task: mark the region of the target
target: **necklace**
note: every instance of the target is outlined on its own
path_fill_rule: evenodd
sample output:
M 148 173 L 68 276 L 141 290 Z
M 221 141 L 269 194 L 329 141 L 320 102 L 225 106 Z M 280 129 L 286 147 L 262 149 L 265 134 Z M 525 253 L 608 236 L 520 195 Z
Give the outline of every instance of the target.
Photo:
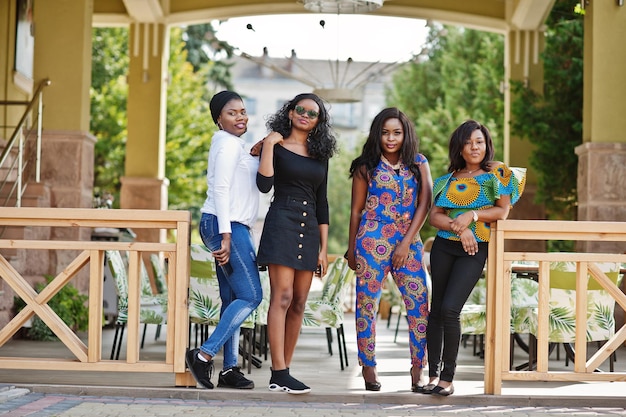
M 475 169 L 473 170 L 469 170 L 465 168 L 458 171 L 459 172 L 468 172 L 466 173 L 471 174 L 479 170 L 480 168 Z
M 381 155 L 381 158 L 384 162 L 392 167 L 392 169 L 396 170 L 400 169 L 401 164 L 401 160 L 399 158 L 396 164 L 392 164 L 384 155 Z

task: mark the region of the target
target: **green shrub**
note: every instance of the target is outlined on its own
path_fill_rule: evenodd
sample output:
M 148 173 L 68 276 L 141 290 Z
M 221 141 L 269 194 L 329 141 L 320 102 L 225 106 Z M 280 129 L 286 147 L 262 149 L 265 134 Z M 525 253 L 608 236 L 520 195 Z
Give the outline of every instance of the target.
M 73 285 L 67 284 L 48 302 L 48 306 L 75 332 L 80 331 L 85 331 L 88 326 L 88 320 L 89 312 L 87 304 L 88 300 L 88 296 L 80 293 Z M 37 315 L 32 317 L 32 327 L 26 331 L 26 335 L 29 339 L 49 341 L 52 340 L 58 340 L 58 338 L 50 329 Z M 35 284 L 35 290 L 39 293 L 53 280 L 54 276 L 46 275 L 46 282 Z M 24 301 L 18 297 L 14 297 L 14 309 L 16 313 L 22 310 L 26 305 Z

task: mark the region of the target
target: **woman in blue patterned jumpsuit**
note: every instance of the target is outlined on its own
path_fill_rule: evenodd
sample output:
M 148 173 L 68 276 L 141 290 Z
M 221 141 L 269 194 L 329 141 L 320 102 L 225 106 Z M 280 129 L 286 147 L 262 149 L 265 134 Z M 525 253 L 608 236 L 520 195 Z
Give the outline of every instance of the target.
M 418 138 L 408 117 L 396 108 L 386 108 L 375 117 L 361 155 L 351 162 L 350 175 L 353 179 L 349 245 L 347 255 L 349 266 L 356 271 L 357 281 L 356 319 L 358 354 L 366 390 L 377 391 L 382 387 L 377 377 L 375 352 L 376 318 L 384 280 L 390 273 L 402 295 L 408 317 L 410 342 L 412 390 L 417 393 L 422 390 L 421 374 L 424 364 L 428 307 L 427 275 L 422 263 L 423 246 L 419 233 L 431 206 L 432 194 L 432 181 L 427 159 L 418 152 Z

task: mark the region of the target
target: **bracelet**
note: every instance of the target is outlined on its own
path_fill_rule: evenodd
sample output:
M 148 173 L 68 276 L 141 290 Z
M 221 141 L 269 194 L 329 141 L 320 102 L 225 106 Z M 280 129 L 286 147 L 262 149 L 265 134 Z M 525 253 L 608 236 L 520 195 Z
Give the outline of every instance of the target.
M 476 211 L 472 210 L 473 216 L 473 221 L 476 222 L 478 221 L 478 213 Z

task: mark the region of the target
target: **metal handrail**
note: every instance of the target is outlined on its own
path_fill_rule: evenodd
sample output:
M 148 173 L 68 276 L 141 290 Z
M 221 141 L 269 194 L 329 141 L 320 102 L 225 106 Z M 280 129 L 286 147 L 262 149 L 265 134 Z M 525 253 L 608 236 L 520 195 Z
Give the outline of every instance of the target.
M 24 154 L 24 147 L 30 135 L 28 134 L 24 138 L 24 128 L 31 112 L 37 103 L 37 109 L 35 161 L 35 181 L 40 183 L 41 169 L 41 146 L 42 124 L 43 100 L 43 89 L 51 84 L 50 79 L 44 79 L 38 86 L 30 101 L 18 101 L 14 100 L 0 101 L 0 105 L 26 105 L 26 109 L 0 156 L 0 168 L 2 168 L 7 160 L 11 151 L 17 142 L 18 148 L 18 156 L 8 168 L 5 177 L 0 185 L 0 189 L 4 188 L 11 174 L 15 168 L 15 164 L 17 161 L 17 180 L 6 197 L 2 206 L 6 206 L 17 189 L 16 206 L 20 207 L 23 193 L 26 187 L 23 178 L 24 170 L 29 166 L 30 154 L 25 161 Z

